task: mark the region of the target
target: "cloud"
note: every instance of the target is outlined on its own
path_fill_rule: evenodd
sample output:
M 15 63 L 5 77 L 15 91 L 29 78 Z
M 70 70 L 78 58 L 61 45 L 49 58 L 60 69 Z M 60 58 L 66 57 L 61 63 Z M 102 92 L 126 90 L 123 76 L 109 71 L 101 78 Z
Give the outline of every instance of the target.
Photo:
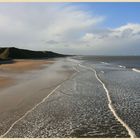
M 12 4 L 0 4 L 0 29 L 1 45 L 6 46 L 15 45 L 19 47 L 29 48 L 36 49 L 51 49 L 49 50 L 54 49 L 58 50 L 58 46 L 51 47 L 53 46 L 51 45 L 56 45 L 59 41 L 61 43 L 60 47 L 65 46 L 67 46 L 70 42 L 74 41 L 80 37 L 84 32 L 89 30 L 105 19 L 101 16 L 95 17 L 88 12 L 80 9 L 80 7 L 72 5 L 73 4 L 46 3 L 40 4 L 34 3 L 28 4 L 24 3 L 18 4 L 19 3 L 14 4 L 10 3 Z M 46 45 L 47 42 L 47 47 Z
M 117 28 L 111 29 L 106 29 L 105 33 L 104 31 L 99 33 L 89 32 L 91 33 L 85 33 L 85 35 L 81 38 L 81 42 L 83 42 L 83 44 L 87 44 L 88 43 L 90 47 L 90 51 L 92 49 L 103 54 L 108 54 L 110 53 L 115 54 L 119 53 L 124 54 L 128 51 L 129 52 L 132 54 L 137 51 L 139 45 L 140 35 L 140 24 L 128 23 L 128 24 L 121 26 Z M 132 52 L 129 50 L 133 50 L 133 52 Z M 138 52 L 139 54 L 139 51 Z
M 106 16 L 102 15 L 98 16 L 93 13 L 87 9 L 83 9 L 83 8 L 77 5 L 69 3 L 29 3 L 31 4 L 23 3 L 2 3 L 0 6 L 0 36 L 1 40 L 0 45 L 3 46 L 15 46 L 21 48 L 25 48 L 37 50 L 50 50 L 62 53 L 87 54 L 101 54 L 118 53 L 123 52 L 126 50 L 130 51 L 138 49 L 140 37 L 140 23 L 129 23 L 116 28 L 101 27 L 101 26 L 107 18 Z
M 50 41 L 46 41 L 46 44 L 50 44 L 55 45 L 53 44 L 58 44 L 59 42 L 52 40 L 48 40 Z
M 80 35 L 84 33 L 84 32 L 89 30 L 95 26 L 99 23 L 103 21 L 105 19 L 102 17 L 95 17 L 87 12 L 79 10 L 78 7 L 69 6 L 65 6 L 67 7 L 56 9 L 59 11 L 55 11 L 55 15 L 52 16 L 55 17 L 52 21 L 43 32 L 43 36 L 48 40 L 53 40 L 61 42 L 65 42 L 69 43 L 73 41 L 76 41 L 77 38 L 78 40 Z

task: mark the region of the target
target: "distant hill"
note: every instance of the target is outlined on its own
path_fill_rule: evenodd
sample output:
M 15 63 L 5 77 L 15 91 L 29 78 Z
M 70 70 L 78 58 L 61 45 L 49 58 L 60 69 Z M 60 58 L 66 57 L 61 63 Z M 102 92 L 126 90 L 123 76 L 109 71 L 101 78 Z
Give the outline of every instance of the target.
M 2 47 L 4 48 L 0 48 L 0 60 L 15 59 L 37 59 L 52 58 L 60 57 L 64 57 L 67 55 L 64 55 L 56 53 L 49 51 L 37 51 L 22 49 L 17 48 L 13 47 L 8 48 Z

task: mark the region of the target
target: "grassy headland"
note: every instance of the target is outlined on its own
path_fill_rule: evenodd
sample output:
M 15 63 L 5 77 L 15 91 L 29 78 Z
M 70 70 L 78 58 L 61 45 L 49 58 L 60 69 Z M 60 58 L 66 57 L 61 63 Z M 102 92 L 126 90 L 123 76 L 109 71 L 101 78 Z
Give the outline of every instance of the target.
M 13 47 L 8 48 L 2 47 L 4 48 L 0 48 L 0 60 L 4 60 L 15 59 L 42 59 L 53 58 L 60 57 L 64 57 L 67 55 L 59 54 L 54 52 L 48 51 L 37 51 L 22 49 L 17 48 Z

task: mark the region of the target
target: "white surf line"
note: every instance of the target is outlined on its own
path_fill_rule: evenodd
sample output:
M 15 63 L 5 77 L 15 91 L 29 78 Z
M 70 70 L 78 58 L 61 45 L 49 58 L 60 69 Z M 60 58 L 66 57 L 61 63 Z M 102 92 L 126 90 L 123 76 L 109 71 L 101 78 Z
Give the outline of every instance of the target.
M 104 73 L 104 71 L 101 71 L 101 73 Z
M 117 65 L 121 68 L 127 68 L 125 66 L 119 65 Z
M 101 62 L 101 63 L 105 64 L 105 62 Z
M 96 71 L 94 68 L 93 70 L 95 73 L 95 75 L 98 81 L 102 84 L 104 89 L 107 94 L 107 96 L 109 104 L 108 105 L 111 111 L 117 120 L 125 127 L 129 134 L 131 138 L 135 138 L 136 136 L 133 130 L 130 128 L 129 127 L 118 115 L 115 110 L 112 104 L 112 102 L 111 98 L 109 94 L 109 92 L 105 85 L 98 76 Z
M 25 117 L 37 107 L 44 102 L 45 102 L 46 99 L 50 97 L 48 96 L 50 96 L 63 84 L 66 80 L 64 80 L 64 81 L 51 91 L 42 101 L 37 104 L 31 109 L 26 112 L 22 117 L 15 121 L 5 133 L 0 136 L 0 138 L 2 138 L 8 134 L 14 126 L 16 124 Z M 78 71 L 77 70 L 74 66 L 73 69 L 75 69 L 77 72 L 75 73 L 69 78 L 67 80 L 73 77 Z
M 140 73 L 140 70 L 133 68 L 132 69 L 133 71 L 138 72 Z
M 100 62 L 103 64 L 108 64 L 110 63 L 104 62 Z
M 9 133 L 16 123 L 17 123 L 25 117 L 37 107 L 41 104 L 51 95 L 61 86 L 61 84 L 59 85 L 54 89 L 51 91 L 49 95 L 45 97 L 42 101 L 37 104 L 31 109 L 26 112 L 23 116 L 13 123 L 10 127 L 4 134 L 0 136 L 0 138 L 2 138 L 7 134 Z
M 115 111 L 114 107 L 113 107 L 111 98 L 109 94 L 109 92 L 105 85 L 100 78 L 99 78 L 95 69 L 80 65 L 81 66 L 86 68 L 87 70 L 87 68 L 93 71 L 94 71 L 95 75 L 97 79 L 102 85 L 104 89 L 107 94 L 108 102 L 109 102 L 108 106 L 110 110 L 113 114 L 116 119 L 125 127 L 129 134 L 131 138 L 136 138 L 136 136 L 133 130 L 130 128 L 129 127 L 117 114 Z
M 77 72 L 81 72 L 79 70 L 74 67 L 72 68 Z

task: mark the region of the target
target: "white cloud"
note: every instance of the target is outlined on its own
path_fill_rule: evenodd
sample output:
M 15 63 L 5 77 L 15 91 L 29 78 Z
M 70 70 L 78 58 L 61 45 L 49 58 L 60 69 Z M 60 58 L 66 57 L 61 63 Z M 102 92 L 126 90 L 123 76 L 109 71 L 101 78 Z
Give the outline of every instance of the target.
M 0 46 L 14 46 L 22 48 L 26 48 L 38 50 L 48 50 L 57 51 L 62 53 L 93 54 L 102 53 L 100 54 L 109 53 L 123 51 L 127 50 L 131 50 L 133 45 L 133 49 L 139 45 L 140 35 L 140 24 L 129 23 L 125 25 L 115 28 L 109 29 L 111 28 L 101 28 L 99 23 L 103 23 L 105 19 L 105 16 L 94 16 L 93 12 L 92 14 L 87 10 L 81 8 L 81 7 L 65 3 L 48 3 L 40 4 L 34 3 L 28 4 L 24 3 L 18 4 L 10 3 L 12 4 L 8 4 L 0 4 L 0 39 L 1 37 Z
M 89 47 L 90 45 L 90 50 L 88 47 L 90 53 L 91 49 L 95 50 L 95 52 L 99 52 L 103 54 L 114 52 L 112 53 L 116 54 L 114 53 L 119 53 L 119 50 L 122 54 L 124 51 L 124 55 L 128 50 L 128 52 L 133 49 L 134 51 L 134 48 L 136 52 L 139 53 L 139 49 L 138 49 L 140 37 L 140 24 L 133 24 L 128 23 L 128 24 L 121 26 L 117 28 L 111 29 L 106 29 L 106 32 L 94 33 L 95 32 L 85 33 L 85 34 L 81 39 L 82 42 L 83 40 L 83 44 L 87 44 L 87 42 Z M 132 53 L 134 53 L 133 51 Z
M 0 8 L 0 34 L 1 40 L 0 45 L 7 46 L 15 45 L 18 47 L 22 47 L 26 48 L 28 47 L 32 49 L 48 49 L 52 50 L 57 49 L 55 50 L 63 49 L 62 45 L 63 46 L 65 46 L 71 42 L 75 42 L 84 32 L 89 30 L 99 23 L 103 21 L 105 17 L 95 17 L 86 11 L 80 9 L 79 7 L 70 5 L 71 4 L 51 4 L 53 3 L 37 4 L 28 4 L 10 4 L 0 5 L 3 8 Z M 58 42 L 55 44 L 53 43 L 54 47 L 50 44 L 50 40 L 52 42 Z
M 99 35 L 96 35 L 92 33 L 86 33 L 82 38 L 82 40 L 86 42 L 95 41 L 97 38 L 98 40 Z
M 12 17 L 7 16 L 0 14 L 0 30 L 2 35 L 2 33 L 7 34 L 16 34 L 20 32 L 20 33 L 23 32 L 24 28 L 24 24 L 20 21 L 16 20 L 15 22 L 13 18 L 12 20 Z
M 78 10 L 78 8 L 74 7 L 66 7 L 62 9 L 61 8 L 56 10 L 59 10 L 54 12 L 56 13 L 52 16 L 54 17 L 52 23 L 48 25 L 46 29 L 44 30 L 43 35 L 47 40 L 52 40 L 64 42 L 70 42 L 79 38 L 79 35 L 80 37 L 82 33 L 92 28 L 99 23 L 103 21 L 104 18 L 102 17 L 95 17 L 91 15 L 87 12 Z
M 137 33 L 140 32 L 140 24 L 135 24 L 137 23 L 133 24 L 135 23 L 129 23 L 125 25 L 115 29 L 115 31 L 119 31 L 122 32 L 129 29 L 133 31 L 133 33 Z

